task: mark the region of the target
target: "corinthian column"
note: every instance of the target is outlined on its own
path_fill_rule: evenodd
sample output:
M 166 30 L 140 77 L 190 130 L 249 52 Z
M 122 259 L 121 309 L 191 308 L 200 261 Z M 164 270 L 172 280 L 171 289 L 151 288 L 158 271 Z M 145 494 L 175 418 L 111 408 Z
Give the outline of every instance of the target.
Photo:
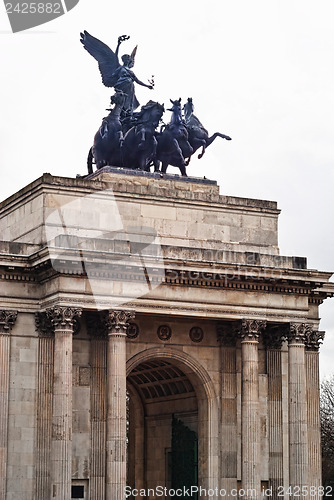
M 306 358 L 306 379 L 307 401 L 307 416 L 308 438 L 308 452 L 309 474 L 308 480 L 310 486 L 316 486 L 314 490 L 317 494 L 312 497 L 316 500 L 322 497 L 319 493 L 319 488 L 322 484 L 321 463 L 321 444 L 320 421 L 320 392 L 319 369 L 319 348 L 324 338 L 324 332 L 312 331 L 307 335 L 305 356 Z
M 60 307 L 56 306 L 46 311 L 48 316 L 53 324 L 55 337 L 54 344 L 54 369 L 53 392 L 52 433 L 51 458 L 51 481 L 52 487 L 51 494 L 51 498 L 57 500 L 63 500 L 71 498 L 72 462 L 72 337 L 76 321 L 81 315 L 81 309 L 66 307 Z
M 264 330 L 266 323 L 265 321 L 243 319 L 239 334 L 241 338 L 242 360 L 242 453 L 242 487 L 245 491 L 244 499 L 261 499 L 260 461 L 259 422 L 258 416 L 259 410 L 259 390 L 258 367 L 258 341 L 260 333 Z
M 124 500 L 124 491 L 126 484 L 126 470 L 127 466 L 126 447 L 126 422 L 127 418 L 126 411 L 126 333 L 128 325 L 128 321 L 134 318 L 134 312 L 126 311 L 110 311 L 106 319 L 106 324 L 108 331 L 107 374 L 107 420 L 106 453 L 106 499 L 119 500 Z
M 220 442 L 220 466 L 221 488 L 225 489 L 227 493 L 226 498 L 232 498 L 230 492 L 237 489 L 237 386 L 236 363 L 236 333 L 232 323 L 222 323 L 217 326 L 217 339 L 220 345 L 221 394 L 220 392 L 221 402 L 221 420 L 220 433 L 221 437 Z
M 12 311 L 0 310 L 0 500 L 6 500 L 6 474 L 7 452 L 8 422 L 9 378 L 10 352 L 10 333 L 17 317 L 17 311 Z
M 292 488 L 306 486 L 308 485 L 308 446 L 307 423 L 307 406 L 306 383 L 305 352 L 305 342 L 309 333 L 312 329 L 310 324 L 297 324 L 291 323 L 288 335 L 289 361 L 289 462 L 290 484 Z
M 278 327 L 272 327 L 267 329 L 264 340 L 266 347 L 268 386 L 268 426 L 269 448 L 269 487 L 272 488 L 272 499 L 278 499 L 279 486 L 283 486 L 283 418 L 282 399 L 282 355 L 281 348 L 283 339 L 286 335 L 286 324 Z

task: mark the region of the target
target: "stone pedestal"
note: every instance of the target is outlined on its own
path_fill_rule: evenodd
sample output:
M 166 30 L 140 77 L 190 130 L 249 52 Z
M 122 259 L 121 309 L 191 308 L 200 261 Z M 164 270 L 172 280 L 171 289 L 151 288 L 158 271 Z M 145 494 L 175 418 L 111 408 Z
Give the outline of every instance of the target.
M 245 491 L 245 499 L 252 498 L 261 499 L 260 463 L 259 422 L 259 388 L 258 365 L 258 337 L 267 324 L 263 321 L 253 320 L 243 320 L 240 331 L 242 355 L 242 487 Z
M 54 370 L 53 393 L 52 431 L 51 480 L 51 498 L 58 500 L 63 500 L 71 497 L 72 467 L 72 346 L 74 326 L 74 322 L 81 314 L 81 310 L 67 307 L 55 307 L 47 310 L 47 315 L 51 320 L 54 327 L 55 336 L 54 347 Z
M 0 310 L 0 500 L 5 500 L 6 498 L 7 457 L 8 419 L 8 407 L 9 385 L 9 373 L 10 351 L 10 333 L 17 317 L 17 311 L 12 311 Z
M 297 324 L 291 323 L 288 337 L 289 359 L 289 463 L 289 469 L 290 485 L 292 489 L 296 487 L 308 486 L 308 442 L 307 419 L 306 371 L 305 362 L 305 344 L 307 337 L 311 330 L 311 326 L 307 324 Z
M 110 311 L 106 319 L 108 331 L 107 370 L 107 421 L 106 444 L 106 499 L 123 500 L 126 483 L 127 460 L 126 453 L 127 442 L 126 444 L 127 430 L 126 423 L 127 419 L 126 404 L 126 333 L 128 324 L 127 322 L 134 317 L 134 313 L 129 311 Z

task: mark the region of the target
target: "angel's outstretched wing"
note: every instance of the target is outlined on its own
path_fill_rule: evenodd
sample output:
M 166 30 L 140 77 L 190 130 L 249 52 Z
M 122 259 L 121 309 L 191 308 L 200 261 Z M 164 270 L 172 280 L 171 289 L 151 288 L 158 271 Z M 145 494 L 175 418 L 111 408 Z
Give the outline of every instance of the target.
M 98 62 L 99 69 L 102 77 L 102 81 L 105 86 L 109 87 L 113 87 L 116 83 L 116 78 L 114 74 L 117 69 L 120 65 L 117 54 L 116 54 L 105 44 L 98 39 L 89 34 L 86 30 L 82 33 L 80 33 L 81 37 L 80 40 L 84 47 Z

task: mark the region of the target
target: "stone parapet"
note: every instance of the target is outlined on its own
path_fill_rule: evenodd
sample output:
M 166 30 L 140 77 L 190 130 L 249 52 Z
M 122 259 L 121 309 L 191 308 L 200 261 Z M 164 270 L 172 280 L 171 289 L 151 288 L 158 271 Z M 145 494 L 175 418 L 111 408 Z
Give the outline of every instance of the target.
M 278 254 L 277 222 L 279 213 L 276 202 L 225 196 L 220 195 L 216 182 L 205 179 L 188 178 L 184 179 L 178 176 L 168 176 L 162 179 L 153 174 L 141 176 L 117 171 L 107 172 L 102 169 L 91 179 L 53 177 L 49 174 L 45 174 L 40 178 L 0 204 L 0 219 L 3 229 L 3 239 L 16 242 L 39 244 L 64 233 L 64 223 L 68 234 L 78 234 L 78 224 L 81 231 L 80 235 L 96 237 L 97 227 L 102 239 L 104 233 L 111 233 L 110 220 L 106 215 L 108 210 L 114 213 L 114 231 L 126 232 L 129 226 L 152 228 L 160 238 L 162 244 L 188 247 L 237 249 L 237 251 L 262 251 L 269 254 Z M 59 211 L 59 221 L 47 219 L 51 214 Z M 90 208 L 93 201 L 98 208 L 94 213 Z M 48 230 L 45 229 L 45 224 L 49 224 Z

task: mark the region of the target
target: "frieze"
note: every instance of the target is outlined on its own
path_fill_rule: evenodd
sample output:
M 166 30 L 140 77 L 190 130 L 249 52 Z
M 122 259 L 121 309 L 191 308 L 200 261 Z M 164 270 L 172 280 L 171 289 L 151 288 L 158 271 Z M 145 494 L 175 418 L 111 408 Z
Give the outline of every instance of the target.
M 0 310 L 0 334 L 10 334 L 11 331 L 16 321 L 18 313 L 17 311 L 9 310 Z

